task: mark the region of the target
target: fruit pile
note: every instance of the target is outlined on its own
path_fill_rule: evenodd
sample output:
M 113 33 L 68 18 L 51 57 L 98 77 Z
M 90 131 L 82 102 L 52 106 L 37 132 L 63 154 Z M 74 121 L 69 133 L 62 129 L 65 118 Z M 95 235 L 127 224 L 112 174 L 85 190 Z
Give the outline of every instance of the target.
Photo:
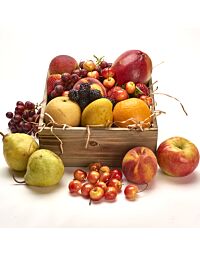
M 95 55 L 95 60 L 88 60 L 78 63 L 73 57 L 66 55 L 61 55 L 57 56 L 51 60 L 48 71 L 48 76 L 46 81 L 47 93 L 47 104 L 44 121 L 48 125 L 55 123 L 60 125 L 65 124 L 71 126 L 101 126 L 105 127 L 109 126 L 142 128 L 151 126 L 153 113 L 153 100 L 151 96 L 149 87 L 152 70 L 152 63 L 150 57 L 144 52 L 137 50 L 132 50 L 124 53 L 116 59 L 113 63 L 109 63 L 102 58 L 97 58 Z M 74 102 L 81 109 L 75 114 L 70 114 L 73 110 L 68 101 Z
M 90 204 L 92 200 L 93 201 L 99 201 L 103 199 L 108 201 L 112 201 L 116 200 L 117 196 L 122 190 L 122 181 L 123 175 L 121 170 L 117 169 L 111 170 L 107 165 L 103 165 L 98 162 L 96 163 L 91 163 L 89 166 L 89 171 L 87 172 L 81 169 L 76 169 L 73 174 L 74 179 L 69 182 L 68 188 L 70 193 L 74 195 L 80 195 L 86 199 L 90 199 Z M 128 184 L 124 189 L 125 197 L 129 200 L 135 200 L 136 196 L 140 189 L 134 184 Z

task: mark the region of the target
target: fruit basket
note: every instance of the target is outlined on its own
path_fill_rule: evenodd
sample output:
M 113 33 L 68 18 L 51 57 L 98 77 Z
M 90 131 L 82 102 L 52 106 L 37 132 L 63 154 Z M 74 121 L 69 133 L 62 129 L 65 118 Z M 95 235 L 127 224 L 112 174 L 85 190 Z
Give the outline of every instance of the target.
M 112 166 L 120 166 L 123 158 L 127 151 L 136 146 L 145 146 L 151 149 L 155 152 L 157 146 L 158 128 L 156 118 L 156 114 L 152 116 L 152 123 L 150 127 L 140 128 L 120 127 L 114 126 L 106 127 L 80 126 L 72 127 L 67 125 L 63 126 L 56 126 L 58 125 L 49 126 L 45 125 L 45 111 L 48 101 L 47 82 L 46 82 L 40 117 L 39 124 L 39 130 L 38 135 L 40 147 L 41 148 L 49 149 L 59 155 L 62 159 L 65 166 L 87 166 L 92 162 L 101 162 L 104 164 Z M 152 100 L 153 101 L 151 107 L 154 112 L 155 109 L 155 101 L 152 92 L 151 79 L 148 83 Z
M 41 127 L 38 134 L 39 138 L 39 143 L 41 148 L 49 149 L 59 155 L 62 159 L 65 166 L 87 166 L 89 163 L 99 161 L 105 164 L 115 166 L 120 166 L 123 157 L 128 150 L 136 146 L 145 146 L 155 151 L 157 146 L 158 129 L 156 117 L 153 117 L 153 122 L 151 128 L 146 128 L 142 131 L 139 129 L 133 129 L 116 127 L 104 128 L 90 127 L 89 129 L 86 127 L 68 127 L 63 129 L 62 127 L 43 127 L 44 121 L 44 113 L 47 101 L 47 94 L 45 89 L 39 126 Z

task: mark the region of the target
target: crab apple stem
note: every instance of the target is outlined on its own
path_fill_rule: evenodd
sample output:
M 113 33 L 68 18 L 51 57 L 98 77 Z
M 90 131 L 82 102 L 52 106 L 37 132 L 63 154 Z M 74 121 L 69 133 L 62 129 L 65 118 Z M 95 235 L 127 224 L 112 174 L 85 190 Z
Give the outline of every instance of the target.
M 25 180 L 21 181 L 18 181 L 14 175 L 14 173 L 12 176 L 15 182 L 19 184 L 25 184 Z
M 89 205 L 93 204 L 92 203 L 92 200 L 90 198 Z
M 142 192 L 146 190 L 148 186 L 148 183 L 145 183 L 145 187 L 144 188 L 139 190 L 138 193 Z
M 0 131 L 0 136 L 1 134 L 4 140 L 5 135 Z

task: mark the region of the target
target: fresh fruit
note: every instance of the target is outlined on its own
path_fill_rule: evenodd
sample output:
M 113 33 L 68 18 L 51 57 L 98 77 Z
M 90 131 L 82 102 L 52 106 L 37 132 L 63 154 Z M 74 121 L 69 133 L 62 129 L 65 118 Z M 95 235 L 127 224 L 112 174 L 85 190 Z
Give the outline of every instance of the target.
M 90 170 L 87 176 L 87 179 L 89 183 L 94 184 L 98 182 L 96 181 L 98 181 L 100 177 L 100 173 L 94 170 L 91 171 Z
M 102 95 L 102 96 L 106 96 L 106 90 L 102 83 L 97 79 L 89 77 L 86 77 L 81 79 L 74 85 L 73 89 L 79 90 L 80 86 L 80 84 L 87 83 L 89 83 L 91 88 L 92 89 L 96 89 L 100 91 Z
M 118 193 L 116 188 L 112 186 L 111 186 L 107 187 L 107 188 L 104 194 L 105 200 L 107 200 L 112 201 L 116 199 L 117 195 L 117 193 Z
M 53 90 L 54 90 L 54 86 L 56 81 L 60 81 L 61 79 L 61 74 L 53 74 L 48 76 L 46 81 L 47 91 L 47 95 L 50 95 Z
M 74 180 L 70 181 L 70 182 L 68 186 L 70 193 L 78 194 L 79 190 L 81 190 L 82 186 L 82 185 L 81 181 L 77 180 Z
M 129 200 L 135 200 L 138 192 L 139 192 L 139 191 L 137 186 L 133 184 L 130 184 L 126 186 L 124 190 L 125 197 Z
M 58 184 L 63 176 L 64 172 L 64 165 L 61 159 L 58 155 L 51 151 L 46 149 L 39 149 L 31 154 L 28 161 L 26 175 L 25 173 L 24 179 L 27 185 L 45 187 L 52 186 Z
M 98 201 L 102 199 L 104 196 L 104 192 L 103 188 L 95 186 L 95 187 L 91 189 L 89 193 L 90 199 L 90 200 L 94 201 Z
M 106 79 L 110 77 L 114 77 L 115 74 L 111 67 L 107 67 L 103 69 L 102 68 L 101 75 Z
M 117 102 L 125 100 L 129 98 L 129 96 L 126 90 L 118 86 L 116 86 L 112 87 L 109 91 L 108 89 L 107 94 L 108 98 L 114 99 Z
M 144 95 L 141 95 L 140 98 L 142 100 L 146 103 L 149 107 L 153 105 L 153 101 L 152 97 Z
M 109 173 L 110 172 L 110 168 L 106 165 L 104 165 L 100 167 L 99 172 L 101 173 L 108 172 Z
M 114 122 L 117 126 L 122 127 L 127 127 L 130 125 L 137 128 L 138 126 L 143 128 L 147 127 L 151 127 L 150 126 L 152 122 L 152 113 L 151 111 L 145 102 L 140 99 L 136 98 L 129 98 L 129 99 L 118 102 L 115 106 L 113 110 L 113 114 Z
M 149 56 L 145 53 L 139 50 L 128 50 L 119 56 L 114 62 L 112 66 L 112 68 L 115 73 L 116 81 L 118 85 L 122 85 L 126 83 L 127 82 L 132 81 L 135 83 L 145 83 L 145 84 L 150 80 L 152 71 L 152 62 Z
M 176 136 L 167 139 L 161 143 L 158 147 L 157 152 L 157 157 L 158 163 L 162 171 L 168 175 L 177 177 L 186 176 L 192 173 L 196 168 L 199 162 L 199 152 L 195 144 L 194 144 L 186 138 Z
M 94 185 L 97 187 L 101 187 L 104 191 L 104 193 L 107 189 L 107 186 L 105 182 L 99 181 Z
M 56 124 L 61 125 L 66 124 L 74 127 L 79 126 L 81 117 L 81 110 L 78 104 L 72 101 L 71 100 L 64 96 L 60 96 L 53 99 L 46 105 L 44 118 L 47 125 L 53 124 L 52 122 L 56 122 L 54 124 Z
M 111 88 L 115 85 L 115 79 L 113 77 L 109 77 L 105 79 L 104 78 L 103 84 L 106 88 L 110 89 Z
M 81 195 L 86 198 L 89 198 L 90 196 L 90 190 L 95 186 L 93 184 L 89 183 L 84 183 L 81 188 Z
M 111 176 L 111 173 L 109 172 L 102 172 L 100 175 L 99 181 L 107 183 L 105 182 L 108 182 Z
M 93 125 L 101 125 L 106 127 L 110 125 L 111 124 L 113 120 L 112 104 L 109 99 L 103 98 L 101 98 L 96 100 L 91 103 L 83 110 L 81 120 L 81 124 L 82 126 Z
M 78 68 L 78 64 L 76 60 L 72 57 L 67 55 L 59 55 L 55 57 L 51 60 L 49 67 L 49 74 L 58 74 L 69 73 L 71 74 L 73 70 L 77 69 Z
M 86 180 L 87 176 L 87 174 L 84 170 L 80 169 L 76 169 L 74 172 L 74 179 L 78 180 L 82 182 Z
M 122 183 L 121 180 L 115 179 L 113 178 L 109 180 L 107 186 L 110 187 L 115 187 L 117 191 L 117 192 L 121 192 L 122 187 Z
M 142 83 L 138 83 L 137 82 L 136 87 L 134 94 L 134 97 L 136 97 L 140 98 L 141 95 L 149 96 L 150 95 L 150 91 L 146 84 Z
M 22 101 L 17 101 L 16 106 L 14 112 L 8 112 L 6 113 L 6 117 L 10 119 L 8 123 L 9 130 L 13 133 L 23 133 L 31 135 L 35 135 L 37 133 L 38 129 L 38 124 L 39 122 L 41 109 L 39 105 L 34 106 L 36 105 L 30 101 L 26 101 L 24 104 Z
M 136 86 L 134 82 L 130 81 L 126 83 L 125 86 L 125 90 L 126 90 L 128 94 L 133 94 L 135 92 Z
M 99 74 L 98 71 L 94 70 L 95 71 L 91 71 L 87 73 L 87 76 L 93 78 L 98 79 L 99 78 Z
M 90 72 L 91 71 L 95 70 L 96 67 L 95 63 L 91 60 L 86 60 L 88 61 L 84 61 L 83 64 L 83 69 L 84 69 Z
M 110 171 L 111 177 L 110 175 L 110 179 L 115 179 L 122 180 L 122 175 L 123 177 L 122 172 L 122 171 L 118 169 L 114 169 Z
M 89 169 L 89 171 L 96 170 L 94 171 L 99 171 L 102 165 L 100 162 L 96 162 L 94 163 L 90 163 L 88 167 Z
M 3 153 L 6 161 L 9 167 L 14 170 L 19 171 L 25 171 L 27 167 L 28 160 L 32 153 L 36 151 L 39 147 L 37 143 L 33 137 L 26 134 L 17 133 L 4 135 L 0 132 L 0 133 L 3 137 Z
M 148 184 L 153 178 L 156 174 L 157 170 L 157 160 L 155 155 L 152 150 L 146 147 L 134 147 L 134 148 L 128 151 L 125 155 L 122 162 L 122 170 L 127 180 L 134 183 L 139 184 Z

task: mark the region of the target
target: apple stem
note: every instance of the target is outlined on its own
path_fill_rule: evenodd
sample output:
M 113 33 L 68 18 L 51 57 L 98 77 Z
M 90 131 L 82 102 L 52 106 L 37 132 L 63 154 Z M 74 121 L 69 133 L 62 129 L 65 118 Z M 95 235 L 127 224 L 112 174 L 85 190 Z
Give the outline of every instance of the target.
M 21 181 L 18 181 L 14 175 L 14 173 L 12 176 L 15 182 L 17 182 L 19 184 L 25 184 L 26 183 L 25 180 Z

